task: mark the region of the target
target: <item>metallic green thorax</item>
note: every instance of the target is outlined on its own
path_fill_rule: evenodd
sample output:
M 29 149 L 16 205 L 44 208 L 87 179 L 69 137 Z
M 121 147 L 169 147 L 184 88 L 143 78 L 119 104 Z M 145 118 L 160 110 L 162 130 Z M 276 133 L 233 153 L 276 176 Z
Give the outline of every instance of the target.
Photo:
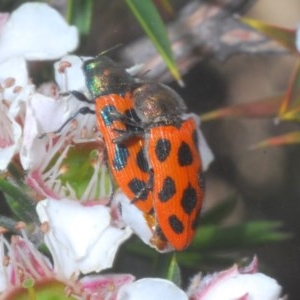
M 111 94 L 117 94 L 124 95 L 127 91 L 131 91 L 136 85 L 134 77 L 127 73 L 125 69 L 113 62 L 110 58 L 103 56 L 99 56 L 92 59 L 85 61 L 83 65 L 83 70 L 85 74 L 87 87 L 93 98 L 95 98 L 106 95 Z

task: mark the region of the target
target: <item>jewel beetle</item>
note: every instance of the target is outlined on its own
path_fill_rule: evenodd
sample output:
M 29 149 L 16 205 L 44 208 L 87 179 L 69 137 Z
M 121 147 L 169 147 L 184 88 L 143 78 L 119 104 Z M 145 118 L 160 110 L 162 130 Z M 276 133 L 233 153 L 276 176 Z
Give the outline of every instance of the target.
M 133 90 L 141 84 L 122 67 L 106 56 L 100 55 L 83 62 L 83 71 L 85 76 L 86 84 L 93 99 L 88 99 L 85 95 L 77 91 L 69 91 L 63 95 L 73 94 L 78 100 L 95 105 L 95 111 L 87 107 L 82 107 L 69 119 L 65 123 L 69 121 L 79 114 L 87 114 L 92 113 L 96 115 L 97 125 L 105 144 L 107 165 L 114 180 L 127 197 L 142 211 L 147 214 L 153 212 L 152 195 L 152 190 L 148 187 L 149 177 L 149 169 L 148 162 L 144 155 L 144 140 L 139 134 L 130 140 L 117 143 L 112 142 L 118 137 L 119 132 L 129 132 L 141 131 L 138 127 L 132 126 L 140 122 L 133 108 L 132 95 Z M 126 122 L 122 122 L 125 117 Z
M 149 166 L 149 174 L 151 174 L 153 204 L 154 212 L 157 223 L 154 236 L 159 237 L 159 241 L 166 240 L 177 250 L 184 250 L 193 239 L 204 195 L 204 181 L 201 157 L 199 150 L 199 138 L 197 125 L 193 117 L 185 114 L 186 106 L 181 97 L 172 89 L 166 85 L 155 83 L 146 83 L 134 89 L 132 96 L 134 110 L 141 121 L 139 125 L 143 130 L 145 142 L 144 150 Z M 117 138 L 117 142 L 131 137 L 129 132 L 122 137 Z M 133 132 L 131 136 L 138 134 Z

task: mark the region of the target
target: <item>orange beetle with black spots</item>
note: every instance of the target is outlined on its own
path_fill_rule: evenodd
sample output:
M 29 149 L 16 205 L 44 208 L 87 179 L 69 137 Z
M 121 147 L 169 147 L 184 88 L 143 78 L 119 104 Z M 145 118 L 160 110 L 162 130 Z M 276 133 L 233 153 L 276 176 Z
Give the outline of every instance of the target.
M 123 68 L 106 56 L 101 55 L 83 62 L 83 71 L 85 75 L 86 83 L 92 99 L 87 99 L 85 95 L 77 91 L 70 91 L 64 94 L 72 94 L 79 100 L 85 102 L 95 104 L 95 111 L 87 107 L 83 107 L 70 118 L 67 122 L 78 114 L 86 114 L 91 113 L 96 114 L 98 128 L 102 135 L 105 144 L 108 167 L 112 176 L 118 185 L 128 198 L 142 211 L 147 214 L 153 212 L 152 196 L 152 192 L 147 186 L 149 175 L 149 170 L 148 163 L 144 155 L 144 140 L 138 135 L 132 139 L 119 143 L 112 142 L 119 134 L 120 132 L 140 130 L 127 122 L 134 124 L 140 121 L 137 116 L 133 108 L 132 93 L 135 87 L 139 86 L 134 77 L 132 76 Z M 126 123 L 122 122 L 122 118 L 126 119 Z
M 153 83 L 144 84 L 134 90 L 132 97 L 136 114 L 140 118 L 144 132 L 145 144 L 145 155 L 149 164 L 149 174 L 151 174 L 153 204 L 155 216 L 157 220 L 156 234 L 159 238 L 159 241 L 164 240 L 168 241 L 176 250 L 183 250 L 189 245 L 193 238 L 202 204 L 204 193 L 204 182 L 201 157 L 199 150 L 198 139 L 198 130 L 197 125 L 193 117 L 185 117 L 186 106 L 180 96 L 173 90 L 165 85 Z

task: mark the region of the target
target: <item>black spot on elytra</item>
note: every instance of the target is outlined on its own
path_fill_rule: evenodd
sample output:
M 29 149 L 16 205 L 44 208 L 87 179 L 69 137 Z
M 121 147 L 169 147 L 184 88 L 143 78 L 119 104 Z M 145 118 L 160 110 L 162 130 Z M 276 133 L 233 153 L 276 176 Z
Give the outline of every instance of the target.
M 138 195 L 138 199 L 136 200 L 146 200 L 148 196 L 149 191 L 146 186 L 146 183 L 143 181 L 136 178 L 133 178 L 128 184 L 128 186 L 133 193 L 134 195 Z
M 195 189 L 189 184 L 189 185 L 184 191 L 181 200 L 181 206 L 185 212 L 185 213 L 190 214 L 193 212 L 197 203 L 197 193 Z
M 141 148 L 137 154 L 136 159 L 136 161 L 137 165 L 142 172 L 148 172 L 149 170 L 149 165 L 147 160 L 145 156 L 145 154 L 143 150 L 145 149 Z
M 171 150 L 171 142 L 167 139 L 159 139 L 156 144 L 155 149 L 156 156 L 157 158 L 160 162 L 164 162 L 167 158 L 168 157 Z
M 183 142 L 182 142 L 178 150 L 178 162 L 180 166 L 186 166 L 191 165 L 193 161 L 193 157 L 192 152 L 190 147 L 187 143 Z
M 176 192 L 176 188 L 174 180 L 170 177 L 166 177 L 163 182 L 163 186 L 162 189 L 158 194 L 159 199 L 161 202 L 165 202 L 172 198 L 175 194 Z
M 107 126 L 111 126 L 115 119 L 112 115 L 111 113 L 113 112 L 117 112 L 116 108 L 112 105 L 107 105 L 102 109 L 100 113 L 104 123 Z
M 129 155 L 129 152 L 127 148 L 124 144 L 116 144 L 114 158 L 112 162 L 113 168 L 118 171 L 119 171 L 125 168 L 126 166 Z
M 174 232 L 178 234 L 180 234 L 184 231 L 184 227 L 182 222 L 180 221 L 176 215 L 171 215 L 169 218 L 169 224 Z
M 198 184 L 202 191 L 203 190 L 204 192 L 205 188 L 205 180 L 204 173 L 201 168 L 198 172 Z

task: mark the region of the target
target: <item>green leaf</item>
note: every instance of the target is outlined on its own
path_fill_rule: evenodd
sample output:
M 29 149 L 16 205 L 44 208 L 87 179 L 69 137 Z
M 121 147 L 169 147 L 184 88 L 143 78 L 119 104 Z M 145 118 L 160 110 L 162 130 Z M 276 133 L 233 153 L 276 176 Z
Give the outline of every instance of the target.
M 0 216 L 0 226 L 1 226 L 7 229 L 8 231 L 13 232 L 15 231 L 15 226 L 17 223 L 17 222 L 10 218 L 5 216 Z
M 7 169 L 9 176 L 9 177 L 16 186 L 23 187 L 27 187 L 24 183 L 24 177 L 25 173 L 21 166 L 18 163 L 12 162 L 8 165 Z
M 0 188 L 5 195 L 6 201 L 12 211 L 18 220 L 21 220 L 25 222 L 38 222 L 37 215 L 35 209 L 35 204 L 25 192 L 14 185 L 8 181 L 0 178 Z
M 235 263 L 237 259 L 237 255 L 231 255 L 227 254 L 222 256 L 214 252 L 208 253 L 203 253 L 199 251 L 192 251 L 188 250 L 188 251 L 178 253 L 177 256 L 178 262 L 180 266 L 197 270 L 197 271 L 206 269 L 211 269 L 214 271 L 218 268 L 227 267 Z
M 263 245 L 267 243 L 282 241 L 291 237 L 291 234 L 279 232 L 278 228 L 282 227 L 282 223 L 278 222 L 264 221 L 252 221 L 230 226 L 223 227 L 217 226 L 200 226 L 197 231 L 190 249 L 200 249 L 203 251 L 238 250 L 259 245 Z
M 125 0 L 128 6 L 146 33 L 153 43 L 157 50 L 160 54 L 164 60 L 170 72 L 173 76 L 181 85 L 183 84 L 181 78 L 179 71 L 175 63 L 169 39 L 165 27 L 161 18 L 156 8 L 153 4 L 151 0 Z
M 178 263 L 177 264 L 176 254 L 173 254 L 168 270 L 167 275 L 167 279 L 173 282 L 178 286 L 181 286 L 182 281 L 181 278 L 181 272 Z
M 236 205 L 237 201 L 236 195 L 232 195 L 232 196 L 216 205 L 203 214 L 204 215 L 200 217 L 200 226 L 211 224 L 215 225 L 219 223 L 232 212 Z
M 176 253 L 176 259 L 180 267 L 185 267 L 200 270 L 200 266 L 203 269 L 227 267 L 237 261 L 237 252 L 257 246 L 262 246 L 266 244 L 283 241 L 292 237 L 290 233 L 279 232 L 282 223 L 278 222 L 261 221 L 250 222 L 224 227 L 209 225 L 211 226 L 200 226 L 196 233 L 194 240 L 189 248 L 184 251 Z M 155 265 L 155 271 L 159 270 L 159 274 L 163 276 L 166 263 L 168 262 L 169 267 L 168 278 L 176 276 L 176 265 L 172 266 L 170 253 L 162 255 L 158 254 L 157 252 L 136 239 L 126 244 L 126 250 L 135 255 L 148 259 L 152 259 L 152 265 Z
M 106 196 L 110 195 L 111 191 L 111 180 L 108 173 L 107 168 L 103 167 L 99 168 L 97 175 L 96 173 L 97 179 L 93 178 L 95 171 L 94 165 L 95 161 L 99 160 L 98 154 L 96 148 L 98 146 L 97 143 L 92 142 L 90 143 L 82 143 L 70 148 L 67 155 L 63 160 L 61 165 L 61 169 L 65 169 L 59 177 L 63 186 L 71 186 L 74 190 L 76 195 L 79 200 L 86 191 L 92 179 L 96 181 L 97 185 L 94 197 L 99 198 L 104 195 Z
M 68 23 L 75 25 L 78 28 L 81 35 L 87 35 L 90 31 L 92 17 L 94 1 L 92 0 L 84 0 L 86 1 L 78 0 L 68 0 L 67 5 L 66 20 L 67 18 Z

